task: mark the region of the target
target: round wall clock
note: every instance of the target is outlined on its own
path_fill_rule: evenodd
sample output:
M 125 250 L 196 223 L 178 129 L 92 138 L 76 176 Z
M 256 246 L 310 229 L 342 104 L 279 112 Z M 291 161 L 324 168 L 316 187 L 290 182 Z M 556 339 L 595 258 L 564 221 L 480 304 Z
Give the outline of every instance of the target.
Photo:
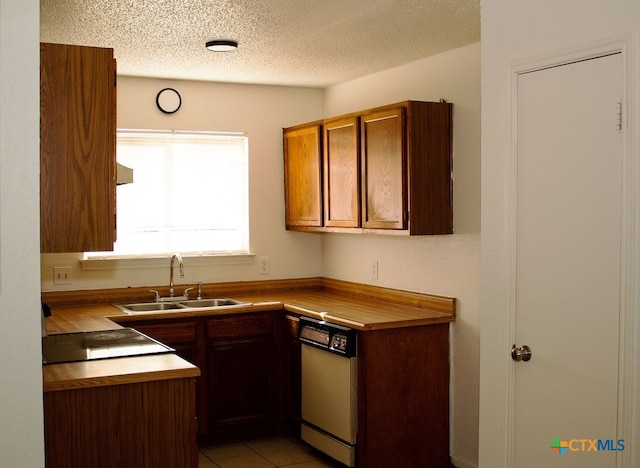
M 174 113 L 178 111 L 181 105 L 181 97 L 177 90 L 173 88 L 164 88 L 159 91 L 156 97 L 156 104 L 159 110 L 166 114 L 170 114 Z

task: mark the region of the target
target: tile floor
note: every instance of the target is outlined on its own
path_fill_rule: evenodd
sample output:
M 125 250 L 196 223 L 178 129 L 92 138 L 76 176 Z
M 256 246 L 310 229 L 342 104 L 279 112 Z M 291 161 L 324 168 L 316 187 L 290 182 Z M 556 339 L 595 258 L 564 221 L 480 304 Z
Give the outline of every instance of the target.
M 343 468 L 344 466 L 323 455 L 307 445 L 295 439 L 283 437 L 274 437 L 272 438 L 260 439 L 223 445 L 203 446 L 199 447 L 199 468 L 269 468 L 280 467 L 303 468 Z

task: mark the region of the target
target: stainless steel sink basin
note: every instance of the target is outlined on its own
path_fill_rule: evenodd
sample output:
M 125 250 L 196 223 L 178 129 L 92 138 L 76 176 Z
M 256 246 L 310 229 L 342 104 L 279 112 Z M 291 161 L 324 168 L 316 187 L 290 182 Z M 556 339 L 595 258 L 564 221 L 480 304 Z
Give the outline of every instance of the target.
M 212 309 L 216 308 L 246 305 L 250 303 L 224 297 L 219 298 L 188 300 L 177 301 L 179 300 L 143 303 L 125 304 L 113 304 L 124 312 L 131 315 L 136 313 L 143 312 L 188 310 L 197 308 L 202 309 Z
M 191 300 L 182 302 L 180 304 L 190 308 L 201 307 L 217 307 L 233 305 L 238 305 L 247 304 L 240 301 L 232 299 L 226 298 L 216 298 L 212 299 Z
M 123 309 L 133 312 L 160 311 L 165 310 L 181 309 L 185 307 L 180 305 L 180 303 L 163 302 L 154 302 L 150 303 L 146 303 L 128 304 L 120 306 Z

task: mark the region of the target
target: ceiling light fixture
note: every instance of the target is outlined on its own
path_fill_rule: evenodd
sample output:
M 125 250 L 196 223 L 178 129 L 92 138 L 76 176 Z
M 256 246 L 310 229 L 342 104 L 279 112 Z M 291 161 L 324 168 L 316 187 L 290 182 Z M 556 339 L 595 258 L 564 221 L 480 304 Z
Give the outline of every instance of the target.
M 226 52 L 231 51 L 237 49 L 238 45 L 238 41 L 228 40 L 214 40 L 206 42 L 206 48 L 211 51 L 220 52 Z

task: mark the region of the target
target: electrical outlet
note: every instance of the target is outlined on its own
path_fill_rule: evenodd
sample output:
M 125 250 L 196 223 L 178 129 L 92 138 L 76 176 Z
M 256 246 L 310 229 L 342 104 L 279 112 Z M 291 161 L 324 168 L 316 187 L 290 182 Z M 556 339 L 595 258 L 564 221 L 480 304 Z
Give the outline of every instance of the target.
M 269 257 L 260 257 L 258 258 L 259 268 L 259 274 L 262 275 L 268 275 L 269 273 Z
M 72 271 L 71 266 L 63 266 L 61 267 L 53 267 L 54 285 L 64 285 L 72 283 Z
M 371 279 L 373 279 L 377 280 L 378 278 L 378 262 L 377 260 L 373 260 L 371 266 Z

